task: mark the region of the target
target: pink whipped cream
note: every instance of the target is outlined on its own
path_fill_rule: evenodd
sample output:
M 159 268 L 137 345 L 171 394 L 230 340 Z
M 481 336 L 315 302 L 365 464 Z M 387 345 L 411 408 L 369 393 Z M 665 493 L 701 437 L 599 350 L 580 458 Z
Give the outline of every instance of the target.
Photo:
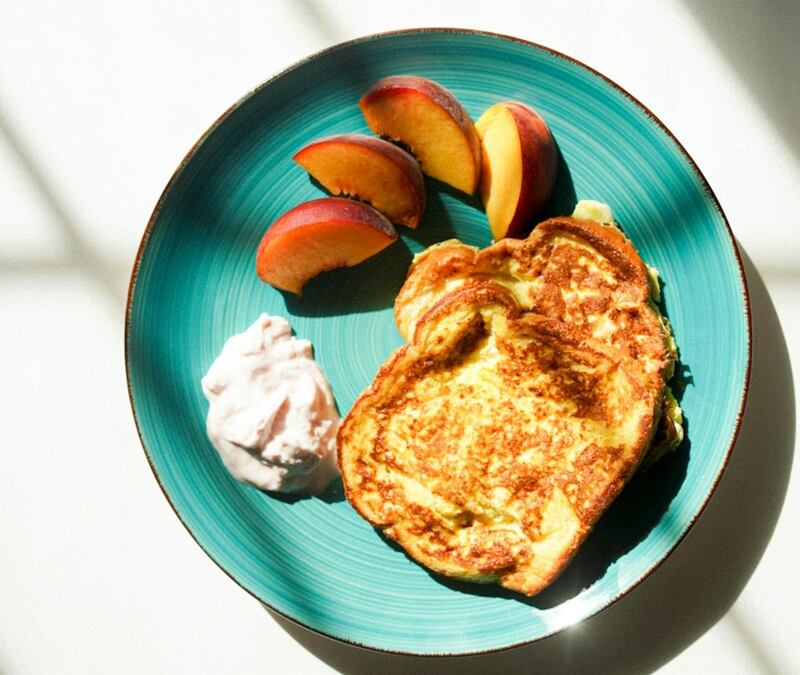
M 312 355 L 311 342 L 291 336 L 290 324 L 282 318 L 263 314 L 247 330 L 228 339 L 219 355 L 202 379 L 202 387 L 209 404 L 206 432 L 226 467 L 236 479 L 268 491 L 315 494 L 325 488 L 338 473 L 336 462 L 336 435 L 340 421 L 329 384 Z

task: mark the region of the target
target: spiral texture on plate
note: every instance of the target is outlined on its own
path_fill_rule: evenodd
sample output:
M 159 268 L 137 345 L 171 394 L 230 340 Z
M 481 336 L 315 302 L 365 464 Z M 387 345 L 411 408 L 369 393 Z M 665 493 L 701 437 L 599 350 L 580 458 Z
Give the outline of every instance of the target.
M 719 207 L 691 161 L 667 131 L 628 95 L 588 68 L 540 47 L 490 34 L 437 30 L 394 33 L 345 43 L 306 60 L 252 92 L 229 111 L 197 145 L 168 186 L 146 232 L 131 288 L 126 345 L 129 386 L 137 424 L 149 461 L 178 515 L 204 550 L 245 589 L 286 616 L 327 635 L 376 648 L 415 653 L 465 653 L 496 649 L 540 638 L 595 613 L 634 586 L 668 554 L 702 510 L 726 462 L 741 414 L 749 369 L 749 324 L 745 285 L 733 241 Z M 398 72 L 420 75 L 439 81 L 457 96 L 473 119 L 498 100 L 517 99 L 537 109 L 550 126 L 564 160 L 560 188 L 567 204 L 573 184 L 575 196 L 607 201 L 646 262 L 661 271 L 666 310 L 691 378 L 681 401 L 688 424 L 688 441 L 651 477 L 658 489 L 633 491 L 641 517 L 636 522 L 612 509 L 597 528 L 614 532 L 617 550 L 605 560 L 587 540 L 588 553 L 550 600 L 530 600 L 441 582 L 387 543 L 342 500 L 278 500 L 232 480 L 205 435 L 206 405 L 199 381 L 229 335 L 244 329 L 262 312 L 286 316 L 299 336 L 310 339 L 343 414 L 401 339 L 393 324 L 392 305 L 414 251 L 451 236 L 482 247 L 491 241 L 485 215 L 471 202 L 429 182 L 427 211 L 417 231 L 401 228 L 402 240 L 357 267 L 324 274 L 309 283 L 300 299 L 286 296 L 262 283 L 255 274 L 254 253 L 267 226 L 301 201 L 323 196 L 291 156 L 314 138 L 341 133 L 369 133 L 358 108 L 359 97 L 377 78 Z

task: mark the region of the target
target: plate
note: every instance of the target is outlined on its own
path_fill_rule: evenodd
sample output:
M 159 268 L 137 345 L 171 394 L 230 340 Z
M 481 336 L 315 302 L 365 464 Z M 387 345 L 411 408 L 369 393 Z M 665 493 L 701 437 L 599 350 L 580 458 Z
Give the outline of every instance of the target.
M 167 186 L 144 233 L 130 288 L 126 332 L 126 362 L 132 407 L 146 455 L 163 490 L 182 522 L 206 553 L 242 587 L 271 608 L 310 629 L 341 640 L 381 650 L 421 654 L 462 654 L 495 650 L 540 639 L 592 615 L 622 596 L 656 568 L 688 531 L 710 497 L 727 462 L 740 423 L 749 376 L 750 332 L 746 283 L 731 231 L 705 179 L 675 138 L 645 107 L 599 73 L 561 54 L 521 40 L 473 31 L 433 29 L 381 34 L 341 44 L 306 59 L 255 89 L 230 108 L 194 146 Z M 344 414 L 401 339 L 392 321 L 392 304 L 414 252 L 453 235 L 472 245 L 490 244 L 488 225 L 477 201 L 429 181 L 427 214 L 416 232 L 403 228 L 402 240 L 362 265 L 321 275 L 307 285 L 300 299 L 279 293 L 256 278 L 253 255 L 266 228 L 287 209 L 322 194 L 290 157 L 311 139 L 342 132 L 368 132 L 357 105 L 362 92 L 379 77 L 400 72 L 432 78 L 452 91 L 475 120 L 492 103 L 513 98 L 534 106 L 549 123 L 561 152 L 561 172 L 552 210 L 568 213 L 576 197 L 606 200 L 647 263 L 661 270 L 665 308 L 681 351 L 681 402 L 687 422 L 687 441 L 653 469 L 635 477 L 599 523 L 571 565 L 552 587 L 532 600 L 491 587 L 457 583 L 434 576 L 382 539 L 343 499 L 339 485 L 320 498 L 290 500 L 271 496 L 236 482 L 227 474 L 204 432 L 207 407 L 199 381 L 227 339 L 265 312 L 286 316 L 299 336 L 310 339 Z

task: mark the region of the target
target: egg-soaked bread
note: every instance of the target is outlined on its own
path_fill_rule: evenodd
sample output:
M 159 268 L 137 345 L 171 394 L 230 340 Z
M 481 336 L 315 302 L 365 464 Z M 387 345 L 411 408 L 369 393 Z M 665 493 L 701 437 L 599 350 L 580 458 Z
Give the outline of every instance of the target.
M 464 286 L 490 280 L 505 287 L 512 293 L 522 309 L 567 323 L 584 336 L 622 352 L 636 362 L 632 367 L 644 377 L 654 377 L 665 383 L 672 377 L 676 352 L 669 325 L 652 300 L 660 291 L 634 246 L 615 225 L 584 218 L 558 217 L 541 222 L 526 239 L 503 239 L 481 250 L 452 239 L 430 247 L 415 257 L 407 279 L 395 301 L 395 320 L 404 339 L 410 340 L 420 317 L 444 295 Z M 679 443 L 683 436 L 679 406 L 667 388 L 664 393 L 663 416 L 648 461 L 652 462 Z
M 558 217 L 541 222 L 526 239 L 503 239 L 482 250 L 451 240 L 429 247 L 415 258 L 406 281 L 395 301 L 395 317 L 399 330 L 406 340 L 410 339 L 417 321 L 439 298 L 458 287 L 480 281 L 491 280 L 509 289 L 523 309 L 568 323 L 597 341 L 619 349 L 640 360 L 645 371 L 666 374 L 674 360 L 661 317 L 651 301 L 651 290 L 646 266 L 631 243 L 615 225 L 568 217 Z
M 348 500 L 362 516 L 432 571 L 468 581 L 493 582 L 530 596 L 540 591 L 563 570 L 600 515 L 621 490 L 646 453 L 660 415 L 664 379 L 647 374 L 627 352 L 594 339 L 564 321 L 526 311 L 513 291 L 494 280 L 473 280 L 445 294 L 415 321 L 409 343 L 394 352 L 350 411 L 339 431 L 339 461 Z

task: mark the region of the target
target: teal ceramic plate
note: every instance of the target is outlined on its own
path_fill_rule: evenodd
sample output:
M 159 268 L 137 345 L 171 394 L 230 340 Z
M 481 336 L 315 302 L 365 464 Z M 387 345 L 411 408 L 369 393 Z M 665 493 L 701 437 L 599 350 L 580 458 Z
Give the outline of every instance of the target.
M 147 227 L 134 270 L 127 316 L 126 358 L 131 400 L 142 442 L 157 479 L 182 522 L 209 556 L 249 593 L 287 617 L 325 635 L 377 649 L 424 654 L 469 653 L 498 649 L 542 638 L 601 610 L 635 586 L 669 554 L 701 512 L 726 465 L 740 423 L 749 373 L 749 312 L 745 281 L 732 234 L 707 183 L 679 143 L 649 111 L 605 77 L 567 57 L 523 41 L 485 33 L 437 29 L 391 33 L 352 41 L 318 53 L 260 86 L 229 109 L 196 144 L 168 184 Z M 343 415 L 401 339 L 392 322 L 392 304 L 414 252 L 453 235 L 473 245 L 489 244 L 487 221 L 475 202 L 429 182 L 429 207 L 418 231 L 402 230 L 402 240 L 356 268 L 323 274 L 308 284 L 302 298 L 287 297 L 259 281 L 254 270 L 254 253 L 267 226 L 292 206 L 323 195 L 291 157 L 307 141 L 330 134 L 368 131 L 357 107 L 361 93 L 380 76 L 408 72 L 431 78 L 451 89 L 475 120 L 493 102 L 514 98 L 536 107 L 551 126 L 562 155 L 561 176 L 553 209 L 568 212 L 577 197 L 607 201 L 646 261 L 661 271 L 665 307 L 681 350 L 685 385 L 681 401 L 687 421 L 687 441 L 654 469 L 634 479 L 598 525 L 570 567 L 550 589 L 533 599 L 434 577 L 380 537 L 334 490 L 323 499 L 284 500 L 239 484 L 227 474 L 205 434 L 206 404 L 199 381 L 229 335 L 247 328 L 262 311 L 287 316 L 299 337 L 311 339 Z

